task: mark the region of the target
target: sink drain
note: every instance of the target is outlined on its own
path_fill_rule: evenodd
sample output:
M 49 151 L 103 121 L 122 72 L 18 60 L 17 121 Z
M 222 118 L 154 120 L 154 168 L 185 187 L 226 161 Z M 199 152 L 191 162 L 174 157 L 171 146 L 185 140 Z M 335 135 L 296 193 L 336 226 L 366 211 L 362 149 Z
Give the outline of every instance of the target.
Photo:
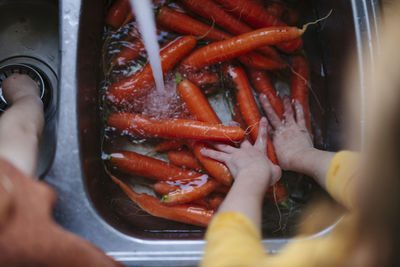
M 7 107 L 7 102 L 4 97 L 2 91 L 2 84 L 4 80 L 13 74 L 25 74 L 29 76 L 38 86 L 40 90 L 40 96 L 43 102 L 43 98 L 45 94 L 45 87 L 43 79 L 39 72 L 37 71 L 32 67 L 28 65 L 22 64 L 9 64 L 11 65 L 7 65 L 0 68 L 0 111 L 4 111 Z

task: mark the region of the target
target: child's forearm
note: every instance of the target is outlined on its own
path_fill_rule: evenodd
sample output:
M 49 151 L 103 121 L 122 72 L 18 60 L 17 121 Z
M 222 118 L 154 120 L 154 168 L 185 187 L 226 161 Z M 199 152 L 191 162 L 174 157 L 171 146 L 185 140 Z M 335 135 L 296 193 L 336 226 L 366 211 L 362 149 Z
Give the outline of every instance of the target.
M 301 151 L 301 155 L 296 156 L 294 161 L 289 164 L 293 167 L 289 170 L 297 172 L 303 173 L 314 178 L 322 187 L 326 189 L 326 176 L 330 163 L 332 159 L 336 153 L 324 151 L 313 148 L 310 148 L 305 151 Z
M 247 182 L 246 179 L 241 179 L 240 177 L 236 180 L 225 199 L 218 210 L 218 213 L 227 212 L 238 212 L 243 214 L 249 218 L 255 225 L 259 230 L 261 226 L 262 203 L 264 196 L 265 192 L 265 188 L 255 188 L 255 185 Z

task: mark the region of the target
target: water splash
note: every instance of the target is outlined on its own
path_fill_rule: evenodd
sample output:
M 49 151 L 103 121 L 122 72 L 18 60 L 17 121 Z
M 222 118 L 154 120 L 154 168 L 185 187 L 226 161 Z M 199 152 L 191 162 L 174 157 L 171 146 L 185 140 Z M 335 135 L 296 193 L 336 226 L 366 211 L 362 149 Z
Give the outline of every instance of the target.
M 152 4 L 150 0 L 130 0 L 132 6 L 135 12 L 135 16 L 138 23 L 139 30 L 140 32 L 146 49 L 156 85 L 157 90 L 161 93 L 165 92 L 164 84 L 163 75 L 160 57 L 160 50 L 159 45 L 157 41 L 157 36 L 154 13 L 153 12 Z

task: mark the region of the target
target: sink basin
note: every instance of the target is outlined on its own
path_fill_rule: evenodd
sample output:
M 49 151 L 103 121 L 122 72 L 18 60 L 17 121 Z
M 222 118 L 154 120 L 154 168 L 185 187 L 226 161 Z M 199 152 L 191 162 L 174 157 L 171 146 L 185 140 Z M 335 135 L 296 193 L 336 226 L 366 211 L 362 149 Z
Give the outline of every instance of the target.
M 101 248 L 109 255 L 130 266 L 195 266 L 201 258 L 204 243 L 203 238 L 204 229 L 170 222 L 150 217 L 138 212 L 132 204 L 110 180 L 105 173 L 101 157 L 101 119 L 99 115 L 98 93 L 100 74 L 100 63 L 105 9 L 97 0 L 65 0 L 60 2 L 61 10 L 62 54 L 57 152 L 53 166 L 45 179 L 57 190 L 59 198 L 54 215 L 57 221 L 64 227 L 89 240 Z M 343 129 L 347 118 L 344 113 L 342 82 L 345 74 L 343 66 L 349 56 L 359 61 L 359 85 L 356 89 L 361 103 L 363 94 L 364 55 L 374 56 L 363 49 L 372 49 L 373 44 L 364 48 L 360 45 L 363 39 L 370 39 L 376 30 L 376 15 L 378 3 L 374 1 L 311 1 L 306 1 L 304 18 L 307 22 L 323 16 L 333 9 L 333 13 L 329 19 L 315 27 L 311 27 L 305 36 L 305 45 L 311 64 L 313 73 L 318 74 L 314 86 L 325 110 L 321 112 L 316 103 L 312 104 L 313 114 L 317 114 L 315 120 L 325 121 L 321 134 L 325 140 L 323 149 L 338 150 L 344 146 Z M 268 253 L 276 253 L 290 240 L 290 236 L 283 236 L 272 238 L 265 237 L 263 241 Z M 335 221 L 331 225 L 313 236 L 324 235 L 334 227 Z M 356 127 L 362 129 L 362 118 Z
M 44 85 L 44 94 L 42 98 L 45 109 L 46 123 L 42 140 L 40 144 L 38 165 L 36 175 L 43 178 L 50 167 L 53 160 L 56 147 L 57 101 L 58 82 L 60 61 L 59 46 L 59 9 L 57 0 L 37 0 L 33 1 L 27 0 L 0 0 L 0 70 L 5 66 L 24 64 L 34 69 L 42 78 Z M 22 72 L 25 71 L 17 67 L 11 69 Z

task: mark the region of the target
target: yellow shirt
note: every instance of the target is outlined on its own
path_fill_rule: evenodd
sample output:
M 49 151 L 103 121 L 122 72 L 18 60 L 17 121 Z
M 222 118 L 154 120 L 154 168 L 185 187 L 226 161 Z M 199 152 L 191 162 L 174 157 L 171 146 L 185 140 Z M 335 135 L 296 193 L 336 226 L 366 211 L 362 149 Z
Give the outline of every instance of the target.
M 298 236 L 288 243 L 281 253 L 274 255 L 266 255 L 261 241 L 262 237 L 260 232 L 249 219 L 240 213 L 236 212 L 226 212 L 220 214 L 214 218 L 209 227 L 206 234 L 206 238 L 207 244 L 205 250 L 205 254 L 201 266 L 206 267 L 214 267 L 225 266 L 229 267 L 242 266 L 306 267 L 321 266 L 342 266 L 347 257 L 348 253 L 351 253 L 352 235 L 354 235 L 356 224 L 354 223 L 355 215 L 351 213 L 343 217 L 340 223 L 328 234 L 322 237 L 310 239 L 304 236 Z M 334 199 L 340 203 L 351 209 L 353 208 L 352 194 L 353 183 L 356 172 L 358 154 L 344 151 L 336 154 L 330 164 L 326 179 L 327 190 Z

